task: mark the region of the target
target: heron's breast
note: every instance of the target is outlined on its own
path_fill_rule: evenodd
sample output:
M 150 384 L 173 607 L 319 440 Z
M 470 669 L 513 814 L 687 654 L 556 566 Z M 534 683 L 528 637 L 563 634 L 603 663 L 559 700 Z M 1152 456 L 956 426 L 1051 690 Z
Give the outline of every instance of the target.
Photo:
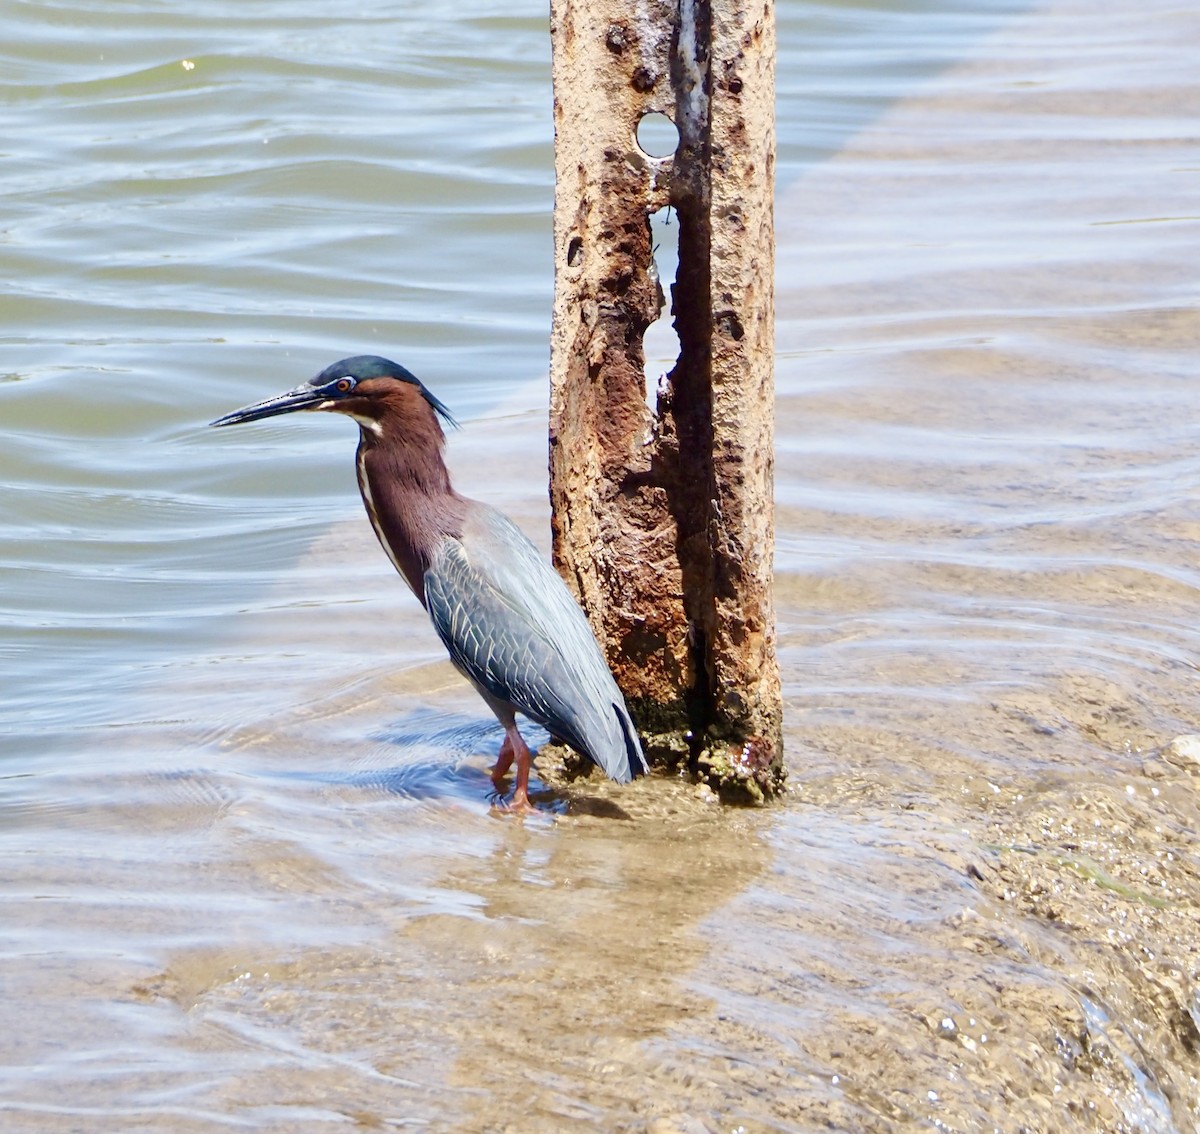
M 384 521 L 372 487 L 372 481 L 364 450 L 360 449 L 357 458 L 357 478 L 363 503 L 372 527 L 382 548 L 395 569 L 403 578 L 420 601 L 424 604 L 421 564 L 411 556 L 402 557 L 398 552 L 398 548 L 411 551 L 401 535 L 387 526 Z

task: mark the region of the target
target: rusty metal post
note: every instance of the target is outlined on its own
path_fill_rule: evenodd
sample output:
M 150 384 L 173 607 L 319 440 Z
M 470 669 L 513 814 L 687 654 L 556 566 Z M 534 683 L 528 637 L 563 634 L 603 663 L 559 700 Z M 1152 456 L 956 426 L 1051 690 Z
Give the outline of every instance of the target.
M 555 559 L 594 625 L 653 758 L 683 760 L 727 796 L 759 800 L 782 786 L 781 696 L 775 649 L 772 590 L 773 366 L 774 11 L 770 0 L 551 0 L 556 145 L 555 298 L 552 336 L 550 454 Z M 642 336 L 660 312 L 661 296 L 654 270 L 650 215 L 669 206 L 679 215 L 679 266 L 670 290 L 680 358 L 648 399 Z M 680 135 L 675 154 L 656 160 L 637 145 L 638 123 L 654 111 L 672 119 Z

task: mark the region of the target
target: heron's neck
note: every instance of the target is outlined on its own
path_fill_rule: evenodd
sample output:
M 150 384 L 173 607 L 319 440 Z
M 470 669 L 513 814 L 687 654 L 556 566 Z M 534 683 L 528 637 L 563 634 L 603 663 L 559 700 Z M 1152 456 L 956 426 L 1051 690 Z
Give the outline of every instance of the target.
M 358 481 L 366 510 L 381 545 L 420 601 L 424 604 L 423 576 L 440 544 L 447 538 L 460 538 L 467 501 L 454 491 L 442 454 L 442 435 L 435 422 L 430 430 L 406 430 L 403 438 L 362 426 L 357 456 Z

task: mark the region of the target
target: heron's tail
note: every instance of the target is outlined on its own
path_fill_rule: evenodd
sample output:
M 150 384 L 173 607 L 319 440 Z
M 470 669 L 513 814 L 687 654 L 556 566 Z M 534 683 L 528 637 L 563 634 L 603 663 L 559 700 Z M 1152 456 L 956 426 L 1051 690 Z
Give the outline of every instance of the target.
M 623 736 L 628 766 L 628 780 L 638 777 L 648 772 L 648 766 L 644 756 L 639 738 L 625 705 L 614 702 L 612 707 L 619 721 Z

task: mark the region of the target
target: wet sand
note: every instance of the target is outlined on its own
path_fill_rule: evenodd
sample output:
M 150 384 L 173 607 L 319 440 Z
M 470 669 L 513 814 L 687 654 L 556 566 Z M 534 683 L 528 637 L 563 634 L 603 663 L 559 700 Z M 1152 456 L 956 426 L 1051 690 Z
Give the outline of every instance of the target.
M 1 1042 L 0 1115 L 12 1131 L 420 1129 L 444 1131 L 621 1131 L 678 1134 L 736 1131 L 1192 1131 L 1200 1118 L 1200 859 L 1200 761 L 1173 737 L 1199 732 L 1197 601 L 1196 186 L 1200 92 L 1186 45 L 1200 42 L 1200 16 L 1102 5 L 1051 4 L 1006 25 L 788 190 L 779 203 L 778 598 L 791 794 L 771 810 L 722 810 L 684 781 L 656 777 L 621 790 L 592 778 L 547 791 L 544 813 L 518 823 L 489 807 L 486 773 L 500 734 L 459 679 L 354 509 L 242 622 L 220 661 L 186 678 L 212 709 L 163 724 L 172 688 L 157 687 L 127 731 L 125 764 L 63 770 L 62 793 L 12 794 L 8 821 L 60 834 L 5 866 L 11 921 L 4 993 L 22 1021 Z M 532 394 L 452 442 L 461 488 L 505 506 L 532 532 L 545 532 L 543 414 Z
M 1194 264 L 1196 164 L 1190 134 L 1200 92 L 1176 43 L 1195 42 L 1197 17 L 1060 3 L 1032 11 L 864 133 L 781 202 L 780 586 L 792 743 L 793 805 L 769 836 L 778 859 L 790 862 L 782 912 L 745 898 L 734 904 L 766 946 L 766 979 L 734 982 L 815 1018 L 802 1032 L 745 1024 L 772 1066 L 795 1070 L 779 1076 L 763 1128 L 1082 1130 L 1194 1130 L 1198 1115 L 1200 909 L 1195 838 L 1200 768 L 1163 747 L 1197 728 L 1195 348 L 1200 339 Z

